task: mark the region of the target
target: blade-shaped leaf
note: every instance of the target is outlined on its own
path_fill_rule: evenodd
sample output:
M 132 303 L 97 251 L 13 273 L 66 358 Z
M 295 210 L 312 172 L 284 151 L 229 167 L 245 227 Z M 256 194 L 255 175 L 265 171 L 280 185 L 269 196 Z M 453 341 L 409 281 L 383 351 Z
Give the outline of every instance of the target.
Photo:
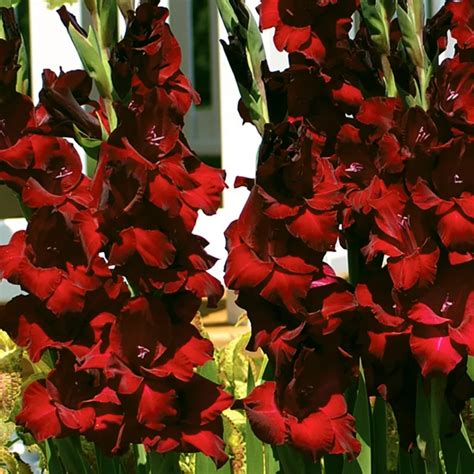
M 110 99 L 112 96 L 112 87 L 110 66 L 106 60 L 103 60 L 95 33 L 90 26 L 87 37 L 84 37 L 71 23 L 68 27 L 68 31 L 81 60 L 84 68 L 94 80 L 101 96 Z
M 372 417 L 373 427 L 373 464 L 374 472 L 378 474 L 387 474 L 387 410 L 385 401 L 379 396 L 377 396 L 373 409 Z
M 102 46 L 106 48 L 112 48 L 117 41 L 118 19 L 118 8 L 116 0 L 98 0 L 98 11 L 100 20 L 100 24 L 102 41 Z
M 79 437 L 70 437 L 55 439 L 54 443 L 62 463 L 66 469 L 68 474 L 92 474 L 92 469 L 85 457 L 82 449 Z
M 275 450 L 280 466 L 280 470 L 281 474 L 292 474 L 296 473 L 301 474 L 322 474 L 322 469 L 320 461 L 313 463 L 311 459 L 303 455 L 288 445 L 284 445 L 282 446 L 277 446 Z
M 361 444 L 361 451 L 358 457 L 353 461 L 344 460 L 343 474 L 360 474 L 358 473 L 368 474 L 372 474 L 372 460 L 371 462 L 372 441 L 371 424 L 372 426 L 371 413 L 362 363 L 360 365 L 360 372 L 354 409 L 354 415 L 356 422 L 357 438 Z
M 255 469 L 255 472 L 264 472 L 264 444 L 255 436 L 247 417 L 245 429 L 245 434 L 246 456 L 247 466 L 252 466 L 252 469 Z M 253 374 L 250 366 L 249 365 L 248 374 L 248 393 L 251 393 L 255 385 Z
M 137 474 L 147 474 L 149 469 L 148 466 L 147 455 L 145 449 L 143 445 L 134 445 L 133 448 L 135 459 L 136 470 Z
M 154 453 L 150 452 L 148 455 L 148 460 L 150 468 L 150 472 L 154 474 L 180 474 L 181 472 L 179 465 L 179 453 L 170 452 L 163 454 Z

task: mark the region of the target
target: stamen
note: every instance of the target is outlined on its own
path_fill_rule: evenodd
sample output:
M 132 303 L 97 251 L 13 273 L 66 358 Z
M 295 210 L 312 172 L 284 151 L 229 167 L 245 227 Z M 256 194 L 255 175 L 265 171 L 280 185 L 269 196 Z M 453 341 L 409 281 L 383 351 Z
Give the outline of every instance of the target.
M 353 162 L 349 167 L 345 169 L 346 172 L 350 172 L 355 173 L 362 171 L 364 168 L 364 167 L 361 163 L 357 162 Z
M 146 140 L 150 142 L 151 144 L 155 146 L 159 146 L 160 143 L 163 138 L 164 140 L 164 136 L 158 136 L 157 132 L 156 131 L 156 126 L 154 125 L 150 130 L 147 136 L 146 135 Z
M 430 136 L 429 132 L 426 131 L 422 125 L 418 133 L 415 141 L 418 143 L 425 140 Z
M 441 313 L 445 313 L 453 306 L 454 302 L 450 300 L 450 298 L 449 293 L 448 293 L 444 302 L 440 310 Z
M 449 92 L 449 94 L 446 99 L 448 101 L 452 101 L 458 98 L 459 97 L 459 93 L 455 91 L 450 89 Z
M 73 174 L 73 171 L 69 170 L 65 167 L 62 167 L 59 171 L 59 172 L 55 177 L 54 179 L 61 179 L 65 177 L 69 176 Z
M 137 348 L 138 349 L 138 353 L 137 357 L 141 359 L 144 359 L 150 352 L 150 350 L 144 346 L 138 345 Z

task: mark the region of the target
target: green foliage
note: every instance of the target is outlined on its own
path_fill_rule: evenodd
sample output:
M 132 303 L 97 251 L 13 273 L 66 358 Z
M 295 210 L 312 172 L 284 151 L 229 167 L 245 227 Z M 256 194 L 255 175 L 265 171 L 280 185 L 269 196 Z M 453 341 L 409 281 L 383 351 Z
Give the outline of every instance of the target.
M 431 395 L 427 393 L 428 389 L 424 385 L 423 381 L 420 376 L 417 387 L 416 414 L 416 419 L 417 443 L 420 454 L 429 472 L 433 474 L 437 474 L 441 472 L 441 465 L 439 439 L 439 425 L 438 400 L 440 395 L 438 384 L 434 384 L 431 388 Z
M 116 0 L 97 0 L 97 8 L 100 21 L 102 48 L 111 48 L 115 43 L 117 38 L 118 18 L 118 10 Z
M 363 16 L 370 34 L 371 39 L 379 53 L 387 55 L 390 53 L 390 23 L 395 11 L 395 0 L 377 0 L 373 1 L 367 0 L 361 0 L 361 7 Z
M 79 2 L 77 1 L 79 0 L 45 0 L 49 9 L 57 9 L 65 5 L 72 5 Z
M 356 460 L 352 461 L 344 460 L 343 474 L 372 474 L 372 419 L 365 379 L 364 370 L 361 362 L 354 412 L 354 416 L 356 421 L 357 438 L 361 444 L 361 451 Z
M 87 37 L 83 36 L 71 23 L 68 27 L 68 31 L 81 60 L 84 68 L 95 82 L 97 86 L 100 95 L 105 98 L 112 99 L 112 84 L 110 67 L 107 60 L 101 56 L 100 48 L 95 31 L 90 26 Z
M 387 474 L 387 407 L 385 401 L 378 395 L 372 408 L 372 431 L 373 435 L 372 439 L 373 445 L 373 469 L 376 474 Z
M 127 12 L 135 9 L 135 1 L 133 0 L 117 0 L 117 3 L 121 13 L 125 20 L 127 20 L 128 16 L 127 17 Z
M 8 8 L 12 8 L 17 6 L 22 0 L 0 0 L 0 7 Z
M 270 121 L 266 99 L 266 95 L 262 75 L 262 63 L 265 59 L 265 52 L 260 31 L 250 11 L 243 0 L 215 0 L 229 37 L 229 44 L 222 42 L 227 57 L 236 79 L 243 102 L 249 111 L 252 122 L 260 133 L 263 134 L 264 125 Z

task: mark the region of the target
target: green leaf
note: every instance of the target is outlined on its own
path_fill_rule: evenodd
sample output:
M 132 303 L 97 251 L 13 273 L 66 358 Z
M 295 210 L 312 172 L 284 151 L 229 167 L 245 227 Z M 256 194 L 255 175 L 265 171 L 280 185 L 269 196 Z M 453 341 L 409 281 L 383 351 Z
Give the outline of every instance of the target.
M 262 76 L 261 64 L 265 59 L 265 52 L 260 30 L 251 12 L 242 0 L 216 0 L 219 12 L 231 40 L 229 46 L 223 43 L 226 54 L 237 81 L 242 100 L 250 112 L 252 121 L 260 133 L 263 134 L 264 125 L 270 121 L 266 99 L 266 94 Z M 248 78 L 251 75 L 251 85 L 247 79 L 245 85 L 241 78 Z
M 0 0 L 0 7 L 8 8 L 12 8 L 17 6 L 21 1 L 22 0 Z
M 401 448 L 399 452 L 398 467 L 398 474 L 418 474 L 414 471 L 412 459 L 412 454 L 408 453 L 408 452 Z
M 439 406 L 439 398 L 444 395 L 439 393 L 441 386 L 438 382 L 432 383 L 430 397 L 426 396 L 425 390 L 422 377 L 420 375 L 417 386 L 416 411 L 415 424 L 417 435 L 417 442 L 421 457 L 424 461 L 427 469 L 430 474 L 437 474 L 442 472 L 440 460 L 439 419 L 439 413 L 435 413 Z
M 135 457 L 136 470 L 137 474 L 148 474 L 148 465 L 147 454 L 143 445 L 134 445 L 133 448 L 134 453 Z
M 443 396 L 441 411 L 441 433 L 450 433 L 453 426 L 460 424 L 461 428 L 456 434 L 448 436 L 444 435 L 440 437 L 443 456 L 443 460 L 445 468 L 448 473 L 454 473 L 461 468 L 461 472 L 474 472 L 474 455 L 465 424 L 461 416 L 452 412 L 445 398 Z
M 371 413 L 362 363 L 360 363 L 360 372 L 354 410 L 354 415 L 356 422 L 357 438 L 361 444 L 361 451 L 356 460 L 352 461 L 345 460 L 343 474 L 371 474 L 372 470 L 371 462 L 372 440 L 371 428 L 372 422 L 371 417 Z
M 62 463 L 64 466 L 68 474 L 92 474 L 92 469 L 85 457 L 82 448 L 79 437 L 72 437 L 54 439 L 54 443 Z
M 378 474 L 387 474 L 387 413 L 385 401 L 379 396 L 377 395 L 372 415 L 373 429 L 373 464 L 374 472 Z
M 47 461 L 48 469 L 50 474 L 64 474 L 65 471 L 59 458 L 56 447 L 52 439 L 45 441 L 45 454 Z
M 103 141 L 96 138 L 92 138 L 85 134 L 73 123 L 73 127 L 75 134 L 75 138 L 78 144 L 84 149 L 88 156 L 96 160 L 98 159 L 99 151 L 101 145 Z
M 125 20 L 128 20 L 128 11 L 133 10 L 134 10 L 134 0 L 117 0 L 117 3 L 119 8 L 122 15 Z
M 119 457 L 111 457 L 107 456 L 95 445 L 95 450 L 96 458 L 97 462 L 98 472 L 102 473 L 113 474 L 121 474 L 122 471 L 120 459 Z
M 232 6 L 228 0 L 216 0 L 217 6 L 222 20 L 228 33 L 232 33 L 237 27 L 239 23 L 237 16 L 234 11 Z
M 399 5 L 397 7 L 397 15 L 403 42 L 412 61 L 415 66 L 420 68 L 424 68 L 427 57 L 424 49 L 422 37 L 423 29 L 419 30 L 414 12 L 412 10 L 406 11 Z
M 274 449 L 280 464 L 280 470 L 281 474 L 292 474 L 296 473 L 301 474 L 321 474 L 322 470 L 320 461 L 314 462 L 308 457 L 305 456 L 288 445 L 284 445 L 280 446 L 276 446 Z
M 97 39 L 92 27 L 89 27 L 88 36 L 85 37 L 78 31 L 74 27 L 71 22 L 68 27 L 68 31 L 81 60 L 84 68 L 95 82 L 97 86 L 100 95 L 105 98 L 112 99 L 112 90 L 111 71 L 108 62 L 103 58 L 98 44 Z
M 18 55 L 18 63 L 20 67 L 17 72 L 16 91 L 24 95 L 28 95 L 29 77 L 28 78 L 29 70 L 29 63 L 28 56 L 24 42 L 22 36 L 22 39 Z
M 218 366 L 214 358 L 202 366 L 198 368 L 197 372 L 202 376 L 211 381 L 215 383 L 219 384 Z
M 470 379 L 474 381 L 474 357 L 472 356 L 468 356 L 467 365 L 467 373 L 470 378 Z
M 116 0 L 97 0 L 100 23 L 102 42 L 102 46 L 106 48 L 112 48 L 115 44 L 117 40 L 118 28 L 118 9 Z
M 77 1 L 79 0 L 46 0 L 47 5 L 49 9 L 57 9 L 67 4 L 68 5 L 72 5 L 79 2 Z
M 324 470 L 325 474 L 342 474 L 344 463 L 344 457 L 341 455 L 326 455 L 323 460 L 324 466 Z
M 252 466 L 255 472 L 264 473 L 264 444 L 257 438 L 252 429 L 250 423 L 247 418 L 245 429 L 245 435 L 246 457 L 247 466 Z
M 218 472 L 216 467 L 212 460 L 203 454 L 201 453 L 197 453 L 196 456 L 196 472 L 201 474 L 214 474 Z
M 181 472 L 179 466 L 179 453 L 172 452 L 161 454 L 153 452 L 148 453 L 148 458 L 150 469 L 150 473 L 155 474 L 180 474 Z
M 265 474 L 275 474 L 280 470 L 280 466 L 279 462 L 275 456 L 274 451 L 271 445 L 264 444 L 264 470 Z
M 387 11 L 385 3 L 383 0 L 377 0 L 373 1 L 369 0 L 361 0 L 361 6 L 362 14 L 370 34 L 371 39 L 379 53 L 387 55 L 390 54 L 390 21 L 395 9 L 395 2 L 389 2 L 391 9 Z

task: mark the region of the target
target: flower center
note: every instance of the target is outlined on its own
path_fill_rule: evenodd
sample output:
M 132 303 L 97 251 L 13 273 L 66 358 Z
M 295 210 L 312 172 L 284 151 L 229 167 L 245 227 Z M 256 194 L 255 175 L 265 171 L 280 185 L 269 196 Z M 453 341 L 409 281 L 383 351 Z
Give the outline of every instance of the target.
M 445 313 L 452 307 L 454 303 L 450 298 L 450 297 L 449 293 L 448 293 L 445 300 L 442 305 L 441 309 L 440 310 L 441 313 Z
M 418 249 L 418 245 L 415 237 L 411 229 L 410 222 L 410 217 L 401 215 L 402 214 L 396 214 L 399 220 L 399 224 L 402 230 L 401 235 L 403 243 L 406 249 L 408 254 L 412 254 Z
M 150 350 L 146 347 L 139 345 L 137 346 L 138 352 L 137 358 L 138 356 L 138 358 L 143 360 L 150 352 Z
M 350 172 L 355 173 L 362 171 L 364 168 L 364 167 L 361 163 L 357 162 L 353 162 L 349 167 L 345 169 L 346 172 Z
M 73 171 L 66 169 L 68 168 L 64 166 L 62 167 L 61 167 L 58 173 L 55 177 L 54 179 L 60 179 L 64 178 L 73 174 Z
M 449 93 L 446 99 L 448 101 L 452 101 L 458 98 L 459 97 L 459 93 L 455 91 L 450 89 L 449 92 Z
M 155 146 L 159 146 L 159 145 L 162 139 L 163 141 L 164 136 L 160 136 L 157 134 L 156 127 L 154 124 L 153 126 L 149 131 L 148 135 L 146 136 L 146 140 L 150 142 L 151 144 Z
M 430 136 L 429 132 L 426 131 L 422 125 L 419 130 L 415 141 L 418 143 L 425 140 Z

